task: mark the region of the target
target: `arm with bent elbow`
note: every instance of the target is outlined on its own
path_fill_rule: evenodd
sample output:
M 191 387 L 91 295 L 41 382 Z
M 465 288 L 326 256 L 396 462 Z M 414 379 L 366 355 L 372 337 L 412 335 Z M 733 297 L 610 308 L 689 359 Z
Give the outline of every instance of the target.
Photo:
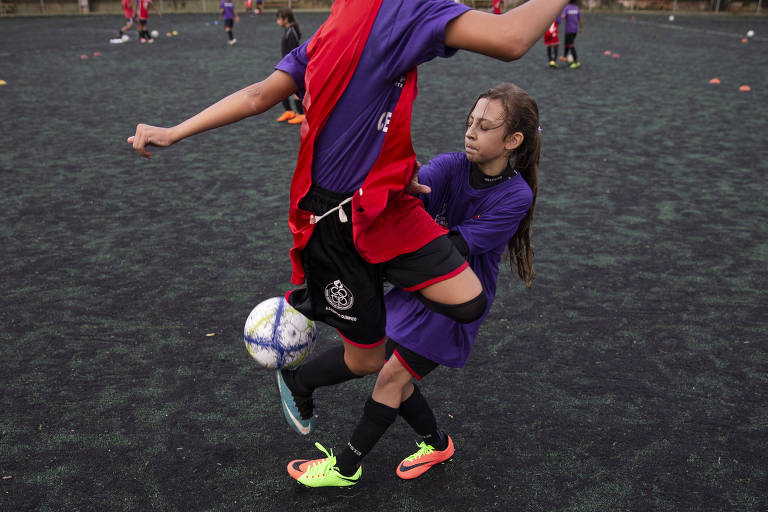
M 500 16 L 474 10 L 468 11 L 451 21 L 446 27 L 445 42 L 447 46 L 471 51 L 506 61 L 519 59 L 530 49 L 562 11 L 569 0 L 531 0 Z

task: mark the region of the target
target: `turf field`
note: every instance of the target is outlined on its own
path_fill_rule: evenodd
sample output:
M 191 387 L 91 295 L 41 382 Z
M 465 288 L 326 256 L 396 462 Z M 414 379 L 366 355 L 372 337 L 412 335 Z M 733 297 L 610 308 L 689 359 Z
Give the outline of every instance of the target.
M 496 303 L 464 370 L 438 369 L 421 384 L 440 422 L 456 441 L 456 457 L 415 481 L 400 481 L 393 471 L 403 457 L 415 451 L 415 439 L 404 421 L 397 422 L 365 461 L 362 481 L 351 490 L 300 488 L 284 471 L 289 459 L 319 455 L 313 441 L 338 449 L 345 444 L 373 384 L 373 377 L 316 392 L 318 429 L 312 440 L 300 439 L 284 424 L 272 374 L 255 366 L 243 347 L 241 327 L 255 303 L 289 288 L 287 190 L 298 146 L 298 128 L 274 122 L 282 108 L 159 151 L 151 161 L 138 158 L 125 142 L 138 122 L 173 124 L 268 73 L 279 57 L 280 31 L 271 14 L 243 20 L 234 28 L 239 44 L 231 49 L 213 15 L 152 15 L 149 27 L 162 33 L 155 45 L 109 45 L 123 20 L 118 16 L 0 19 L 0 171 L 0 343 L 0 510 L 107 510 L 668 511 L 765 511 L 768 507 L 768 220 L 766 121 L 768 117 L 768 18 L 679 15 L 673 24 L 664 15 L 586 14 L 585 33 L 576 40 L 582 68 L 549 70 L 541 42 L 517 63 L 501 63 L 466 52 L 422 66 L 413 124 L 415 149 L 423 161 L 441 152 L 461 150 L 463 119 L 476 94 L 500 81 L 515 81 L 539 100 L 544 143 L 534 237 L 537 277 L 530 291 L 505 266 Z M 298 13 L 306 35 L 322 23 L 323 13 Z M 332 330 L 321 329 L 320 348 L 339 343 Z M 750 28 L 758 34 L 746 44 L 740 40 Z

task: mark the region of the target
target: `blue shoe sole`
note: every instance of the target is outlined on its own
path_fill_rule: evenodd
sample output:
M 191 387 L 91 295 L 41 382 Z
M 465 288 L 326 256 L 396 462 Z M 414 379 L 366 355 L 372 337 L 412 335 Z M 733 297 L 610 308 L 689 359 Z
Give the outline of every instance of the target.
M 298 434 L 302 436 L 309 436 L 314 430 L 315 424 L 315 420 L 314 416 L 308 420 L 302 419 L 293 399 L 293 395 L 282 377 L 280 369 L 276 371 L 278 387 L 280 395 L 282 409 L 286 420 L 290 427 Z

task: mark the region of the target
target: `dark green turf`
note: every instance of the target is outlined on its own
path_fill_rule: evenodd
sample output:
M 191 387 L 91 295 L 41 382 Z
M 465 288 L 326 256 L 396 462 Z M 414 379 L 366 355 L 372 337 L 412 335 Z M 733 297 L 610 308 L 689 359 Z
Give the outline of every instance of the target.
M 135 156 L 125 142 L 137 122 L 175 124 L 223 96 L 266 75 L 278 58 L 280 33 L 271 15 L 245 19 L 235 27 L 239 45 L 228 48 L 222 26 L 205 26 L 211 15 L 152 16 L 149 29 L 180 32 L 151 46 L 107 44 L 122 22 L 118 16 L 0 20 L 0 152 L 0 339 L 4 347 L 0 377 L 0 510 L 264 510 L 766 511 L 768 428 L 768 205 L 765 182 L 768 174 L 768 19 L 678 15 L 674 25 L 663 15 L 588 15 L 577 43 L 582 68 L 549 70 L 540 42 L 518 63 L 501 63 L 468 53 L 422 66 L 414 120 L 414 144 L 420 159 L 461 148 L 463 118 L 477 93 L 502 80 L 515 81 L 539 100 L 544 143 L 535 233 L 537 279 L 530 291 L 505 267 L 496 303 L 465 370 L 438 370 L 422 383 L 441 423 L 457 443 L 455 460 L 410 483 L 398 480 L 393 471 L 402 457 L 414 451 L 414 436 L 398 421 L 365 461 L 363 479 L 354 490 L 302 490 L 283 470 L 291 458 L 316 456 L 312 441 L 343 447 L 374 381 L 370 378 L 317 392 L 318 431 L 311 441 L 299 439 L 284 425 L 272 376 L 252 363 L 241 342 L 243 321 L 254 304 L 289 288 L 287 189 L 298 145 L 298 129 L 273 122 L 281 110 L 185 141 L 147 161 Z M 306 34 L 317 28 L 324 15 L 298 15 Z M 321 330 L 321 347 L 339 342 L 329 329 Z M 758 36 L 745 45 L 739 40 L 750 27 Z

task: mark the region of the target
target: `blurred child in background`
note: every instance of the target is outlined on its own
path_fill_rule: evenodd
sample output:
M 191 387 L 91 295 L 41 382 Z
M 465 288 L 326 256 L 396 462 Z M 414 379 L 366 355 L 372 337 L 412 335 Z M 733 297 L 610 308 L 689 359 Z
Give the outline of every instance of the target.
M 151 0 L 137 0 L 138 6 L 138 31 L 141 43 L 154 43 L 154 38 L 151 37 L 150 33 L 147 29 L 147 25 L 149 16 L 149 10 L 150 6 L 161 18 L 162 16 L 159 10 L 155 7 Z
M 235 22 L 239 22 L 239 17 L 236 11 L 234 1 L 232 0 L 221 0 L 220 5 L 220 15 L 223 19 L 228 39 L 228 44 L 233 47 L 237 42 L 233 32 L 233 26 Z
M 553 22 L 544 34 L 544 43 L 546 47 L 549 66 L 553 68 L 558 68 L 556 61 L 558 57 L 559 45 L 558 25 L 560 24 L 561 18 L 559 15 Z
M 292 11 L 290 8 L 281 8 L 277 10 L 276 19 L 276 23 L 284 29 L 281 42 L 281 49 L 283 57 L 299 46 L 301 38 L 301 31 Z M 295 94 L 282 100 L 285 111 L 277 120 L 279 122 L 286 122 L 289 124 L 301 124 L 305 117 L 301 102 Z M 295 105 L 295 108 L 291 109 L 291 99 Z
M 578 5 L 578 0 L 569 0 L 570 2 L 564 9 L 561 15 L 562 20 L 565 24 L 565 46 L 564 55 L 570 65 L 570 68 L 574 69 L 580 66 L 575 48 L 575 40 L 577 33 L 583 33 L 583 23 L 580 9 Z
M 131 38 L 125 32 L 133 26 L 135 22 L 136 12 L 134 0 L 122 0 L 122 8 L 126 18 L 126 22 L 120 30 L 118 38 L 110 40 L 111 43 L 116 44 L 122 43 L 127 41 Z

